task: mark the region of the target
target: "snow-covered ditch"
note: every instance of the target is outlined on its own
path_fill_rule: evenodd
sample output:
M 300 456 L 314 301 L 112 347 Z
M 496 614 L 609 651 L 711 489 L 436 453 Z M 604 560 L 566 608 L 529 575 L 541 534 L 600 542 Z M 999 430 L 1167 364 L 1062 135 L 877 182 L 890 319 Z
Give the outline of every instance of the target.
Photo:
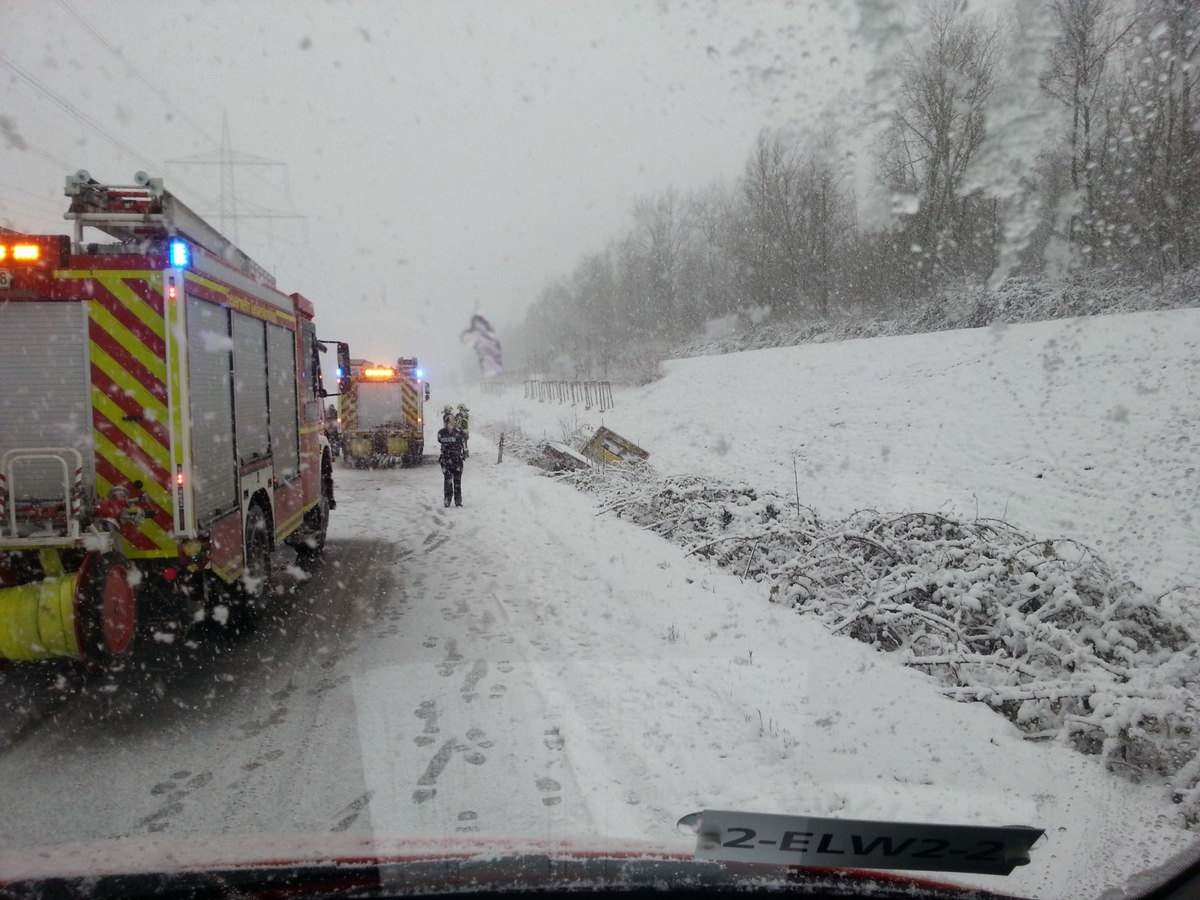
M 1112 771 L 1167 791 L 1191 826 L 1200 821 L 1200 747 L 1194 734 L 1200 670 L 1200 592 L 1195 581 L 1195 459 L 1188 451 L 1200 378 L 1194 311 L 1178 310 L 762 351 L 671 362 L 662 382 L 628 391 L 605 416 L 515 401 L 491 430 L 505 433 L 505 454 L 534 457 L 547 439 L 578 446 L 603 423 L 652 450 L 652 464 L 552 475 L 595 496 L 599 514 L 623 517 L 761 586 L 764 601 L 787 605 L 934 677 L 951 698 L 985 703 L 1015 723 L 1030 740 L 1058 742 L 1102 758 Z
M 833 631 L 848 634 L 940 679 L 948 696 L 984 702 L 1009 718 L 1032 739 L 1052 739 L 1103 757 L 1110 769 L 1138 780 L 1150 773 L 1169 778 L 1168 788 L 1193 822 L 1200 820 L 1200 760 L 1194 735 L 1200 671 L 1197 624 L 1183 603 L 1189 591 L 1154 598 L 1115 576 L 1091 548 L 1070 540 L 1039 539 L 998 520 L 958 521 L 936 513 L 862 511 L 830 522 L 783 496 L 696 476 L 660 476 L 649 465 L 603 467 L 553 476 L 595 495 L 600 510 L 635 522 L 686 549 L 763 586 L 766 598 L 818 618 Z

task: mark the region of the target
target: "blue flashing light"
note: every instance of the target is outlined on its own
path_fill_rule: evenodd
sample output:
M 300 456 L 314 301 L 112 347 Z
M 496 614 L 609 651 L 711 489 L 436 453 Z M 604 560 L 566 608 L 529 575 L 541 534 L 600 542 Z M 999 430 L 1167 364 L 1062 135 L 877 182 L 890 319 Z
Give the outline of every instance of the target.
M 418 379 L 424 378 L 423 377 L 423 370 L 419 369 L 417 369 L 415 374 Z
M 343 369 L 341 367 L 337 367 L 336 372 L 336 376 L 339 378 L 343 377 L 344 375 Z
M 178 268 L 187 268 L 190 264 L 190 251 L 188 246 L 183 240 L 173 240 L 170 244 L 170 258 L 172 266 Z

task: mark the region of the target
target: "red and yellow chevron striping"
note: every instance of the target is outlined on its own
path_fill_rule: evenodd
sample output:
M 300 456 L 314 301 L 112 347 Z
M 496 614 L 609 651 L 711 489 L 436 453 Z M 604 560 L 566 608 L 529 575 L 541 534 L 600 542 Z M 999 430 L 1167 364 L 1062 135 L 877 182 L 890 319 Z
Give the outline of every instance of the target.
M 154 272 L 93 271 L 84 273 L 91 278 L 92 296 L 88 306 L 88 332 L 92 377 L 91 399 L 96 451 L 97 494 L 104 497 L 112 487 L 140 481 L 150 502 L 146 518 L 135 533 L 124 531 L 131 557 L 175 554 L 175 544 L 163 523 L 171 522 L 170 441 L 168 428 L 166 336 L 161 274 Z
M 402 410 L 405 426 L 410 431 L 416 430 L 419 413 L 419 397 L 417 385 L 409 381 L 402 383 Z

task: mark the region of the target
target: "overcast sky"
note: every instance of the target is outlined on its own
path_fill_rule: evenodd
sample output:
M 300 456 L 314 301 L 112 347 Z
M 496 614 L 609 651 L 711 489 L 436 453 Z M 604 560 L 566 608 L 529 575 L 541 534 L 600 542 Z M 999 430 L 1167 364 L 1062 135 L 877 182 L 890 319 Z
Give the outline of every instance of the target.
M 321 336 L 351 341 L 353 354 L 383 361 L 418 354 L 432 367 L 431 378 L 461 376 L 459 333 L 477 310 L 503 326 L 518 320 L 543 287 L 628 228 L 633 200 L 674 188 L 685 192 L 738 177 L 761 128 L 806 126 L 854 81 L 859 4 L 848 2 L 658 2 L 551 0 L 260 3 L 247 0 L 182 3 L 63 0 L 3 0 L 0 11 L 0 225 L 63 234 L 63 176 L 82 167 L 106 183 L 129 183 L 138 169 L 164 177 L 169 190 L 221 226 L 220 153 L 225 119 L 234 156 L 278 163 L 227 169 L 224 231 L 276 277 L 282 290 L 303 292 L 317 304 Z M 902 4 L 867 0 L 875 29 Z M 267 212 L 304 218 L 249 218 Z

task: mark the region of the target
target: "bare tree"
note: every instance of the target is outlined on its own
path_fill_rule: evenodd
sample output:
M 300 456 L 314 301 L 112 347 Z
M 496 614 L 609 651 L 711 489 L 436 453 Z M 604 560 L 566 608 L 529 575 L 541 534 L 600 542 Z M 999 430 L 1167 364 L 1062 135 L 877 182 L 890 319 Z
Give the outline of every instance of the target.
M 801 180 L 801 191 L 806 213 L 806 283 L 815 303 L 816 311 L 822 316 L 828 316 L 835 299 L 841 271 L 844 267 L 846 250 L 853 230 L 854 216 L 853 199 L 845 188 L 845 174 L 835 162 L 837 142 L 833 134 L 826 133 L 804 167 Z
M 945 271 L 965 266 L 990 271 L 991 240 L 995 232 L 995 206 L 978 191 L 963 194 L 964 175 L 985 137 L 985 107 L 995 87 L 1000 30 L 961 16 L 953 5 L 926 7 L 929 41 L 924 47 L 910 47 L 902 66 L 897 108 L 883 154 L 883 172 L 892 190 L 911 193 L 919 199 L 919 208 L 906 219 L 906 232 L 923 256 Z
M 1196 234 L 1200 221 L 1200 10 L 1191 0 L 1147 0 L 1138 18 L 1126 77 L 1127 115 L 1121 142 L 1120 164 L 1135 176 L 1127 185 L 1134 212 L 1130 226 L 1133 247 L 1152 253 L 1145 261 L 1160 269 L 1194 265 L 1200 257 Z
M 1103 130 L 1097 129 L 1097 115 L 1106 103 L 1105 74 L 1110 56 L 1126 37 L 1133 26 L 1133 19 L 1122 23 L 1111 9 L 1110 0 L 1053 0 L 1051 6 L 1061 33 L 1051 52 L 1048 68 L 1040 83 L 1045 93 L 1065 105 L 1071 111 L 1071 125 L 1068 137 L 1070 184 L 1080 208 L 1070 216 L 1067 232 L 1070 243 L 1082 242 L 1089 251 L 1084 259 L 1095 260 L 1097 255 L 1091 251 L 1098 245 L 1096 159 L 1096 143 L 1104 137 Z
M 621 338 L 621 325 L 618 314 L 618 295 L 612 251 L 607 251 L 587 256 L 578 265 L 572 278 L 573 302 L 581 328 L 573 349 L 575 354 L 577 374 L 584 377 L 608 378 Z
M 803 259 L 804 204 L 800 195 L 802 156 L 794 142 L 780 134 L 770 135 L 764 131 L 758 138 L 742 180 L 742 201 L 734 251 L 738 259 L 743 294 L 756 305 L 770 307 L 785 315 L 794 314 L 799 304 Z
M 686 306 L 682 311 L 684 327 L 695 330 L 709 319 L 724 316 L 734 311 L 738 303 L 735 264 L 730 251 L 733 245 L 734 199 L 724 185 L 717 184 L 688 196 L 686 220 L 689 224 L 689 244 L 682 271 L 681 289 Z
M 530 373 L 543 377 L 560 377 L 567 373 L 561 372 L 561 359 L 571 353 L 576 334 L 574 310 L 575 299 L 567 285 L 560 281 L 555 281 L 544 288 L 527 312 L 523 330 L 523 340 L 527 348 L 527 367 Z
M 853 201 L 844 187 L 844 175 L 835 163 L 836 142 L 831 134 L 805 144 L 784 134 L 768 135 L 760 134 L 742 180 L 742 201 L 737 212 L 731 251 L 739 266 L 742 295 L 756 305 L 769 306 L 784 315 L 794 316 L 805 313 L 829 314 L 853 220 Z
M 681 320 L 678 305 L 678 292 L 681 266 L 688 237 L 688 224 L 684 217 L 684 205 L 678 191 L 671 189 L 655 198 L 637 200 L 634 205 L 634 224 L 633 241 L 641 253 L 643 264 L 649 277 L 649 302 L 658 312 L 663 332 L 678 336 Z

